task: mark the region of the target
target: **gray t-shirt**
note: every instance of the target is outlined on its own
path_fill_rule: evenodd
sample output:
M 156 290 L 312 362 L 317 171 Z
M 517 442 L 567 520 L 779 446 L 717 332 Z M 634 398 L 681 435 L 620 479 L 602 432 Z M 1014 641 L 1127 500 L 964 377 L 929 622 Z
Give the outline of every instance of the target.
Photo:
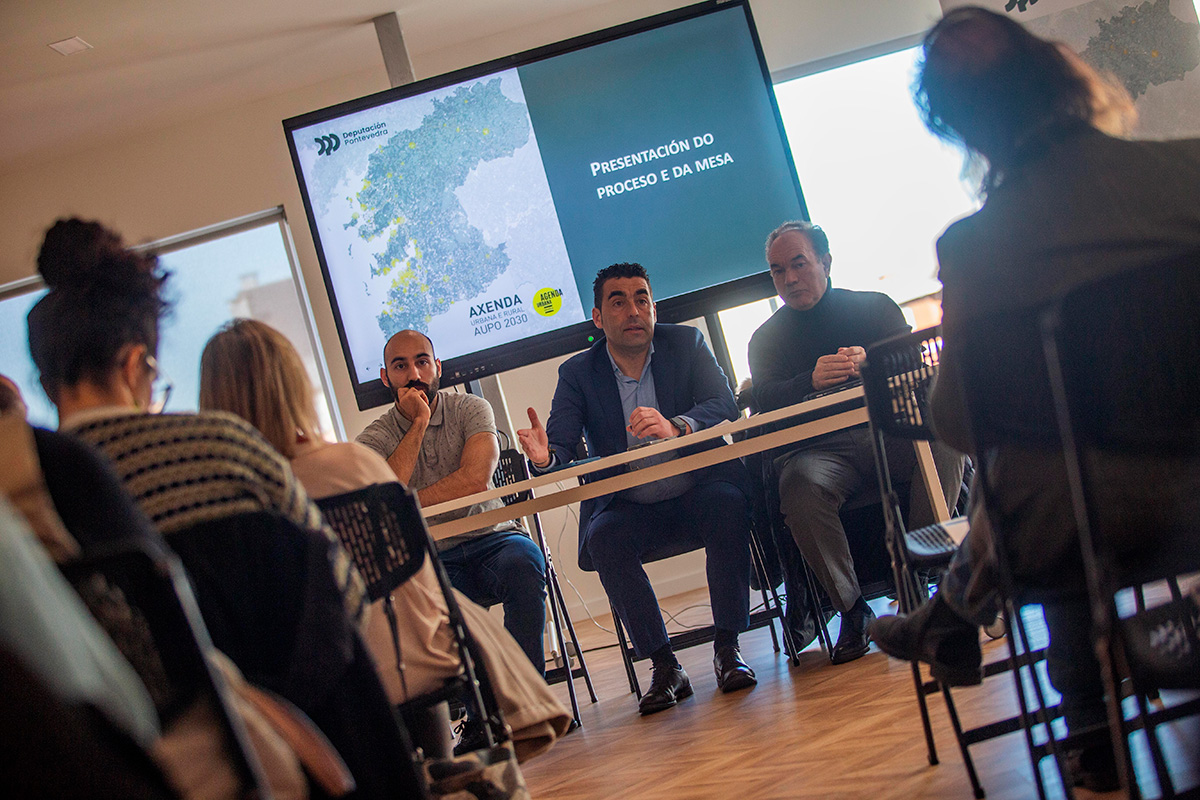
M 496 434 L 494 415 L 488 401 L 475 395 L 442 391 L 437 394 L 438 400 L 425 433 L 420 453 L 410 480 L 410 487 L 418 492 L 458 470 L 465 444 L 471 437 L 480 433 Z M 371 423 L 355 440 L 387 459 L 392 454 L 412 424 L 393 404 L 386 413 Z M 428 524 L 433 525 L 502 507 L 503 503 L 499 498 L 428 518 Z M 439 551 L 445 550 L 463 542 L 492 532 L 519 529 L 514 521 L 505 521 L 490 527 L 483 528 L 436 542 Z M 488 487 L 494 485 L 489 477 Z

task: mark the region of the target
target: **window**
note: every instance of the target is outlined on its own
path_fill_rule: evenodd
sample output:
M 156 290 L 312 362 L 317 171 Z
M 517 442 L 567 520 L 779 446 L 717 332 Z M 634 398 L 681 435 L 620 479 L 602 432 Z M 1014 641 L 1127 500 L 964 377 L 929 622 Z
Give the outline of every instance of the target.
M 903 305 L 938 292 L 935 241 L 949 223 L 979 207 L 971 189 L 960 178 L 962 155 L 933 137 L 922 125 L 912 102 L 910 90 L 919 48 L 912 48 L 776 84 L 775 92 L 810 215 L 830 236 L 834 286 L 884 292 Z M 779 301 L 775 298 L 719 313 L 738 381 L 749 376 L 745 353 L 751 335 L 773 312 Z M 924 301 L 905 309 L 910 323 L 919 328 L 935 323 L 941 316 Z
M 290 239 L 281 208 L 144 246 L 158 251 L 163 268 L 172 274 L 165 288 L 175 307 L 161 328 L 158 361 L 175 386 L 167 411 L 195 411 L 198 404 L 200 355 L 207 341 L 221 325 L 236 317 L 256 318 L 280 330 L 296 347 L 309 371 L 324 435 L 331 439 L 341 432 L 341 422 L 332 404 L 326 367 L 311 324 L 311 316 L 297 274 Z M 45 292 L 39 280 L 27 280 L 0 289 L 0 328 L 4 338 L 0 350 L 0 372 L 13 378 L 23 390 L 33 423 L 54 428 L 58 416 L 38 385 L 37 374 L 28 353 L 25 315 Z
M 32 306 L 46 293 L 40 280 L 24 280 L 0 288 L 0 373 L 12 379 L 20 388 L 29 409 L 28 418 L 32 424 L 52 428 L 56 427 L 57 420 L 56 412 L 40 387 L 37 372 L 29 355 L 26 322 L 26 317 Z

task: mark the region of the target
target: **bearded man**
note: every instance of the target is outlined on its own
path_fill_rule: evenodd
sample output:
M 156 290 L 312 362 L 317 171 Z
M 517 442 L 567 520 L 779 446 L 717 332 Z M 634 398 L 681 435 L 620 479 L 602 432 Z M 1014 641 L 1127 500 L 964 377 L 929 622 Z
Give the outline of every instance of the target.
M 395 393 L 395 401 L 383 415 L 368 426 L 355 440 L 384 457 L 401 482 L 416 491 L 421 505 L 427 507 L 493 488 L 492 478 L 500 455 L 493 410 L 484 398 L 464 393 L 439 391 L 441 368 L 430 339 L 418 331 L 406 330 L 395 334 L 385 345 L 381 381 Z M 436 541 L 439 556 L 454 587 L 480 606 L 503 605 L 505 626 L 540 673 L 544 673 L 543 629 L 545 624 L 546 568 L 543 553 L 516 521 L 507 521 Z M 502 507 L 502 500 L 495 499 L 429 518 L 431 525 Z

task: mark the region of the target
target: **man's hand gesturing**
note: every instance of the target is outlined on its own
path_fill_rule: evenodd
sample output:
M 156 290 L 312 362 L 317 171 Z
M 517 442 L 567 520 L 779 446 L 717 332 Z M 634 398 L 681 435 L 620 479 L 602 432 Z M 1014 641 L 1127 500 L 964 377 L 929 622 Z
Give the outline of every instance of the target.
M 547 434 L 535 410 L 530 407 L 526 409 L 532 427 L 517 430 L 518 440 L 522 450 L 534 465 L 540 468 L 550 465 L 550 458 Z

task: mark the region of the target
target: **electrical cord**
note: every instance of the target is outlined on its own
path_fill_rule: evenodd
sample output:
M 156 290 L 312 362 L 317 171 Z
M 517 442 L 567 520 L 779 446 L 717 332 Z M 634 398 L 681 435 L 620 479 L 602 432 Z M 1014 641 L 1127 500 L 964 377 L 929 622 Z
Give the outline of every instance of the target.
M 685 631 L 703 628 L 707 624 L 695 624 L 691 625 L 680 622 L 676 616 L 697 608 L 711 608 L 711 604 L 707 603 L 688 605 L 673 614 L 659 603 L 659 610 L 669 621 Z M 568 576 L 562 576 L 573 591 L 589 620 L 595 627 L 609 634 L 616 635 L 616 631 L 599 623 L 579 590 Z M 563 516 L 562 522 L 555 538 L 555 548 L 560 554 L 562 550 L 562 539 L 565 535 L 568 521 L 573 518 L 578 529 L 579 517 L 576 509 L 573 505 L 566 507 L 568 513 Z M 765 607 L 764 603 L 760 602 L 749 610 L 751 614 Z M 561 492 L 564 488 L 561 481 L 555 483 L 555 487 Z M 592 649 L 603 649 L 616 645 L 606 645 Z M 591 652 L 586 648 L 583 652 Z

